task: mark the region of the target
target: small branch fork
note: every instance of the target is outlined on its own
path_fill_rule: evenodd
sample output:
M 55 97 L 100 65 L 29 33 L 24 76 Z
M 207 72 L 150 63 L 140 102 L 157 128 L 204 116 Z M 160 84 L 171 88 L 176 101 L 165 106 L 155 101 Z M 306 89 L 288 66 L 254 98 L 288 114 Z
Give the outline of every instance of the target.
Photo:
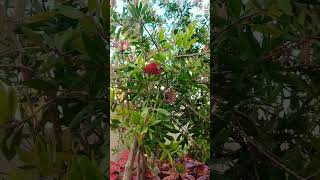
M 153 38 L 152 36 L 145 26 L 143 22 L 142 21 L 142 25 L 144 29 L 145 29 L 149 36 L 151 40 L 159 52 L 160 52 L 160 50 L 156 42 Z
M 133 175 L 135 171 L 137 175 L 137 180 L 143 180 L 145 179 L 146 161 L 142 147 L 138 144 L 138 142 L 136 138 L 134 138 L 134 141 L 130 149 L 130 151 L 127 162 L 126 161 L 125 169 L 123 177 L 123 180 L 131 180 L 132 178 L 132 173 Z M 134 167 L 135 163 L 134 163 L 137 158 L 137 162 L 136 167 Z
M 300 180 L 306 180 L 301 176 L 299 175 L 295 172 L 289 168 L 281 162 L 280 163 L 280 159 L 270 152 L 260 145 L 258 144 L 252 139 L 243 131 L 238 127 L 232 124 L 233 127 L 239 132 L 242 137 L 246 139 L 247 143 L 248 142 L 263 154 L 278 166 L 288 173 L 289 174 L 295 177 Z
M 251 138 L 239 127 L 231 123 L 231 125 L 234 129 L 238 131 L 241 136 L 251 145 L 254 147 L 263 154 L 269 159 L 282 169 L 287 173 L 295 177 L 296 179 L 301 180 L 307 180 L 320 173 L 320 169 L 315 172 L 311 175 L 305 178 L 301 176 L 294 171 L 288 167 L 282 162 L 281 163 L 281 159 L 268 150 L 258 143 L 252 138 Z M 249 118 L 248 116 L 243 113 L 235 109 L 232 111 L 244 118 Z

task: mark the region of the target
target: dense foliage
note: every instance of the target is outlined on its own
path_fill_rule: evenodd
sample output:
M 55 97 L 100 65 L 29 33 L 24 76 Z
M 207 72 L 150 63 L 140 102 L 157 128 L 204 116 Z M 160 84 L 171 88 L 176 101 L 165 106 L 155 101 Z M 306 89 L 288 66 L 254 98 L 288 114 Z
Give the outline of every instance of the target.
M 99 180 L 107 178 L 109 133 L 108 108 L 109 104 L 107 98 L 109 92 L 107 88 L 109 73 L 108 58 L 109 60 L 107 29 L 109 29 L 109 18 L 108 11 L 109 1 L 89 1 L 89 5 L 83 1 L 60 0 L 53 3 L 41 1 L 20 1 L 6 1 L 0 6 L 3 20 L 0 27 L 4 29 L 1 33 L 1 52 L 0 56 L 1 64 L 1 80 L 17 91 L 10 91 L 1 84 L 1 121 L 1 157 L 9 160 L 7 164 L 10 171 L 0 173 L 7 178 L 29 180 L 40 179 L 94 179 Z M 4 170 L 2 164 L 0 170 Z
M 113 7 L 111 15 L 111 27 L 112 49 L 113 55 L 111 59 L 111 96 L 110 94 L 112 128 L 119 132 L 125 150 L 130 148 L 133 157 L 128 160 L 135 159 L 136 151 L 147 155 L 147 159 L 153 160 L 154 165 L 158 159 L 162 161 L 166 160 L 174 165 L 175 159 L 187 154 L 204 163 L 209 159 L 209 130 L 210 125 L 209 116 L 209 57 L 208 44 L 209 40 L 208 23 L 208 15 L 200 15 L 196 18 L 189 12 L 192 8 L 200 5 L 195 3 L 174 1 L 165 2 L 161 1 L 134 1 L 125 3 L 121 12 L 116 11 L 118 3 Z M 128 168 L 133 166 L 127 164 Z
M 278 0 L 267 0 L 263 1 L 253 0 L 245 1 L 237 0 L 219 1 L 212 2 L 212 39 L 211 44 L 213 53 L 212 87 L 214 94 L 212 98 L 214 102 L 213 111 L 212 141 L 211 145 L 213 164 L 213 179 L 270 179 L 274 180 L 291 179 L 304 179 L 319 178 L 320 156 L 319 117 L 319 94 L 319 42 L 320 14 L 318 1 Z M 216 168 L 220 165 L 224 165 L 223 168 Z

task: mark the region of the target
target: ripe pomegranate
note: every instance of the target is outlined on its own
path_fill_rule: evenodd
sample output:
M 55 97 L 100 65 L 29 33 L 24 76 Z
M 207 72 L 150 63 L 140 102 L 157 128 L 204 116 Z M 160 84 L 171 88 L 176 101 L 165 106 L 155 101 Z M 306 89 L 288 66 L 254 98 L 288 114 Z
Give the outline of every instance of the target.
M 154 62 L 150 62 L 152 63 L 147 64 L 144 69 L 144 72 L 145 74 L 150 76 L 151 75 L 160 76 L 161 72 L 162 72 L 162 68 L 161 65 Z

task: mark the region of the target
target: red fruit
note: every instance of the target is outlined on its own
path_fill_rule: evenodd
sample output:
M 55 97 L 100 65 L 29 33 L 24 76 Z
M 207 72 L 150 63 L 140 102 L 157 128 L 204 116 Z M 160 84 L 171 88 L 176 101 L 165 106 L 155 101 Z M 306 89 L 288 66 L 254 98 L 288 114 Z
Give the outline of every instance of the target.
M 152 63 L 147 64 L 144 69 L 144 73 L 150 76 L 151 75 L 160 76 L 161 72 L 162 72 L 162 68 L 161 65 L 158 64 L 154 62 L 150 62 Z

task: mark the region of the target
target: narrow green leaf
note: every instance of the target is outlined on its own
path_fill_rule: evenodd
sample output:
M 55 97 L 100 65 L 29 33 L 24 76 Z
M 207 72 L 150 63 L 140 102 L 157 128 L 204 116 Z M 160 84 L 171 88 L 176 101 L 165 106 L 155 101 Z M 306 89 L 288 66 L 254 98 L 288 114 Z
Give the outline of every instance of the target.
M 150 126 L 154 126 L 160 123 L 162 121 L 160 120 L 157 120 L 153 121 L 150 125 Z
M 96 9 L 97 5 L 97 1 L 95 0 L 88 0 L 88 9 L 90 12 L 94 12 Z
M 229 5 L 231 13 L 232 14 L 236 17 L 238 17 L 240 14 L 242 6 L 242 1 L 240 0 L 229 0 L 228 3 L 229 1 Z
M 170 114 L 167 110 L 160 108 L 155 109 L 160 113 L 166 115 L 166 116 L 170 116 Z
M 79 126 L 81 121 L 91 115 L 92 111 L 93 111 L 94 107 L 92 104 L 88 104 L 88 105 L 84 107 L 81 111 L 77 113 L 69 125 L 70 128 L 75 128 Z
M 292 7 L 290 1 L 291 0 L 277 0 L 277 4 L 278 8 L 284 12 L 285 13 L 289 15 L 292 15 Z
M 78 19 L 84 16 L 84 15 L 81 11 L 74 8 L 70 6 L 61 5 L 57 7 L 58 11 L 58 12 L 67 17 L 74 19 Z
M 164 38 L 164 34 L 165 36 L 163 28 L 161 28 L 159 34 L 159 42 L 161 42 Z

